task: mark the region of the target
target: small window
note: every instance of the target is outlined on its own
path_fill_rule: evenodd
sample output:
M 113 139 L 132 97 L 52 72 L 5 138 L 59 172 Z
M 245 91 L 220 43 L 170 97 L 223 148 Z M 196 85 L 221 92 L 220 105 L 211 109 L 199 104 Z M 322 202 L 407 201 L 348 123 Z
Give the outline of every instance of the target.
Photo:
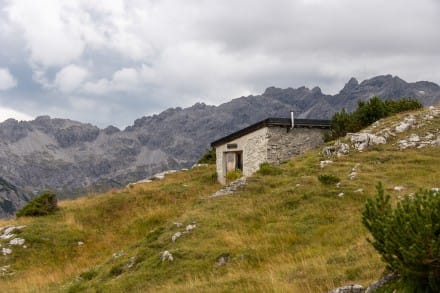
M 234 149 L 238 147 L 238 145 L 236 144 L 227 144 L 227 149 Z

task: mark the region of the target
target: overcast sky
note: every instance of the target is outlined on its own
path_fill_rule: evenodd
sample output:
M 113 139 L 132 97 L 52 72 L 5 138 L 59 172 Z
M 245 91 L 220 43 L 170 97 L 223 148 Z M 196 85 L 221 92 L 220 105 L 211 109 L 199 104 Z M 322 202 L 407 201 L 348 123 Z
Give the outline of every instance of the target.
M 320 86 L 325 93 L 333 94 L 339 91 L 351 76 L 361 80 L 382 74 L 397 75 L 408 81 L 427 80 L 440 83 L 440 0 L 387 0 L 275 0 L 93 0 L 37 0 L 0 0 L 0 121 L 10 117 L 18 119 L 31 119 L 39 115 L 74 119 L 104 127 L 110 124 L 125 127 L 141 116 L 157 113 L 170 107 L 187 107 L 197 102 L 217 105 L 243 95 L 261 94 L 267 86 L 285 87 Z

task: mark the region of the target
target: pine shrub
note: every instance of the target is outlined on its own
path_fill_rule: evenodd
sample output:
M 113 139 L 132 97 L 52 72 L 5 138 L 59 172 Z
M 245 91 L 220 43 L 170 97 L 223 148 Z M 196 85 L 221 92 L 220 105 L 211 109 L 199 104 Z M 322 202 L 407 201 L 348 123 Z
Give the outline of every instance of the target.
M 48 191 L 41 193 L 41 194 L 30 201 L 22 208 L 18 211 L 16 215 L 17 217 L 28 216 L 43 216 L 48 215 L 54 213 L 58 209 L 57 202 L 56 193 Z
M 318 176 L 318 180 L 322 183 L 328 185 L 332 184 L 336 184 L 336 183 L 340 182 L 339 176 L 338 178 L 337 176 L 330 174 L 323 174 Z
M 362 217 L 362 221 L 373 237 L 370 241 L 373 246 L 380 254 L 390 270 L 397 272 L 400 276 L 400 284 L 404 292 L 440 292 L 440 193 L 428 190 L 421 190 L 414 195 L 406 197 L 393 208 L 390 202 L 390 196 L 384 194 L 383 186 L 380 182 L 377 187 L 377 194 L 375 198 L 368 199 Z
M 200 164 L 215 164 L 216 162 L 216 152 L 215 148 L 209 148 L 208 150 L 207 148 L 205 152 L 198 162 Z
M 361 100 L 358 101 L 358 107 L 354 112 L 349 113 L 343 108 L 341 111 L 334 114 L 331 120 L 331 129 L 332 133 L 331 135 L 333 139 L 344 136 L 349 132 L 357 132 L 378 120 L 400 112 L 421 109 L 423 106 L 418 100 L 410 98 L 404 98 L 397 100 L 383 100 L 376 96 L 366 102 Z

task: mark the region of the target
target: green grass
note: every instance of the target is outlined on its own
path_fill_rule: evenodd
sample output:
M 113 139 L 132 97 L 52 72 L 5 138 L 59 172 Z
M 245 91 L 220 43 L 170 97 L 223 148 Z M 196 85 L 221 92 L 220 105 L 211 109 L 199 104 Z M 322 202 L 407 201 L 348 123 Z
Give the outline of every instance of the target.
M 378 255 L 367 241 L 368 233 L 361 223 L 361 214 L 366 198 L 374 196 L 376 182 L 381 181 L 395 202 L 398 196 L 416 191 L 420 188 L 439 187 L 440 147 L 397 151 L 395 143 L 400 135 L 388 144 L 359 153 L 351 153 L 338 159 L 321 169 L 319 163 L 322 158 L 318 151 L 313 151 L 277 167 L 275 172 L 260 172 L 249 178 L 246 187 L 231 196 L 207 198 L 221 186 L 213 181 L 214 165 L 169 175 L 163 180 L 70 201 L 60 201 L 60 211 L 47 217 L 18 219 L 0 225 L 23 223 L 27 225 L 19 236 L 25 238 L 28 248 L 16 249 L 10 257 L 0 257 L 0 266 L 9 265 L 16 275 L 0 278 L 0 292 L 36 292 L 40 291 L 73 292 L 226 292 L 234 291 L 281 292 L 324 292 L 338 286 L 354 283 L 366 285 L 380 278 L 385 268 Z M 340 178 L 340 186 L 322 184 L 317 178 L 325 173 Z M 190 223 L 195 223 L 197 227 L 172 243 L 171 237 Z M 165 249 L 173 254 L 174 262 L 160 261 L 160 255 Z M 421 132 L 440 128 L 440 120 L 416 130 Z M 382 121 L 383 127 L 402 119 L 403 115 Z M 358 164 L 358 176 L 351 181 L 348 177 L 353 167 Z M 229 261 L 223 266 L 216 265 L 218 259 L 226 254 Z M 399 184 L 406 189 L 399 192 L 392 189 Z M 176 227 L 175 222 L 184 223 L 183 227 Z M 120 257 L 113 257 L 113 253 L 119 253 Z M 78 246 L 78 241 L 83 241 L 84 245 Z

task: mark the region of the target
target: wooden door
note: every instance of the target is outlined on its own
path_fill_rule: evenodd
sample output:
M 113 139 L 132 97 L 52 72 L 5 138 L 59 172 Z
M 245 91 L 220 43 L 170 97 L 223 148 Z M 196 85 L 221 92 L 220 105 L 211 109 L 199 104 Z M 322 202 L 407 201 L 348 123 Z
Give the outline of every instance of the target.
M 226 154 L 226 172 L 233 171 L 236 169 L 236 154 L 233 152 L 229 152 L 227 153 Z

